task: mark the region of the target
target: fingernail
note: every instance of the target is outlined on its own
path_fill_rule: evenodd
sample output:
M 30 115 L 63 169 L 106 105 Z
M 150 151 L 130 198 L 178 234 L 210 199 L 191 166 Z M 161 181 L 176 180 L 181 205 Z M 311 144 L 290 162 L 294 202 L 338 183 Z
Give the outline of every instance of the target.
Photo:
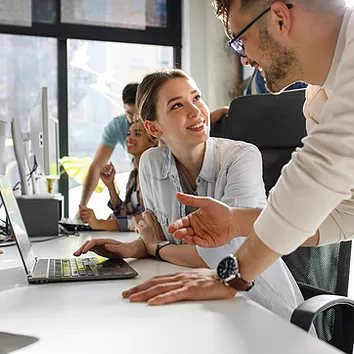
M 139 298 L 138 294 L 130 294 L 132 295 L 128 295 L 130 301 L 134 302 L 135 301 L 139 299 Z

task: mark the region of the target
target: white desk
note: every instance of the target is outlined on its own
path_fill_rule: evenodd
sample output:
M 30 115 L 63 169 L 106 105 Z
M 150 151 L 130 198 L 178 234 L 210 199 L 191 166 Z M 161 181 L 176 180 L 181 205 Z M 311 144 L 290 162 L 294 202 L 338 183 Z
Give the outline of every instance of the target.
M 177 354 L 191 353 L 196 354 L 267 353 L 274 354 L 311 353 L 332 354 L 340 352 L 252 302 L 240 297 L 226 301 L 188 302 L 158 307 L 150 307 L 144 303 L 131 303 L 121 297 L 121 291 L 148 279 L 154 275 L 175 272 L 183 268 L 150 259 L 142 260 L 134 260 L 130 263 L 139 273 L 138 278 L 127 280 L 91 281 L 68 283 L 59 283 L 39 285 L 28 285 L 16 247 L 2 249 L 6 252 L 0 256 L 0 332 L 7 332 L 35 337 L 39 340 L 15 353 L 55 354 L 102 353 L 136 354 L 149 353 Z M 78 238 L 73 237 L 33 244 L 36 257 L 68 257 L 90 235 L 85 235 Z M 22 339 L 0 334 L 0 354 L 7 353 L 5 346 L 18 342 Z M 122 233 L 120 239 L 131 239 L 136 234 Z M 91 233 L 96 237 L 114 235 L 107 233 Z

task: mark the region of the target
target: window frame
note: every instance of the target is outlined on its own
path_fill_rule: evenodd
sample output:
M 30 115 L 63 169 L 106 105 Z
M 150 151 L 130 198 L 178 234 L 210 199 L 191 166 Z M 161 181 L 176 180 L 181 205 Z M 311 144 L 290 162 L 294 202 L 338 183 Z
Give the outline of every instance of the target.
M 66 156 L 69 152 L 68 129 L 68 62 L 67 58 L 68 50 L 67 39 L 74 39 L 141 44 L 168 46 L 173 47 L 174 66 L 181 69 L 182 30 L 182 5 L 181 0 L 166 0 L 167 12 L 167 27 L 146 27 L 146 29 L 134 29 L 78 24 L 61 23 L 60 15 L 61 11 L 61 0 L 56 0 L 56 23 L 51 24 L 47 23 L 32 22 L 32 27 L 13 25 L 8 25 L 0 24 L 0 34 L 6 34 L 56 38 L 57 40 L 58 93 L 59 146 L 60 156 Z M 69 182 L 67 174 L 63 173 L 59 181 L 59 190 L 64 196 L 64 216 L 68 217 L 69 205 Z M 32 14 L 34 11 L 34 6 L 40 6 L 41 2 L 32 1 Z

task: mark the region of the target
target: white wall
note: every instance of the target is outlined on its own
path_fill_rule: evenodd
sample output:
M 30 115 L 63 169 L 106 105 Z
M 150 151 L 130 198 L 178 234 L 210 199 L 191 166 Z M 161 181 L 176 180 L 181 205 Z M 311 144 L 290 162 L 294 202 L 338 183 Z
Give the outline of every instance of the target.
M 183 0 L 182 5 L 182 69 L 192 76 L 200 88 L 212 111 L 224 105 L 228 105 L 236 95 L 236 76 L 238 57 L 227 45 L 227 41 L 221 21 L 216 18 L 211 4 L 211 0 Z

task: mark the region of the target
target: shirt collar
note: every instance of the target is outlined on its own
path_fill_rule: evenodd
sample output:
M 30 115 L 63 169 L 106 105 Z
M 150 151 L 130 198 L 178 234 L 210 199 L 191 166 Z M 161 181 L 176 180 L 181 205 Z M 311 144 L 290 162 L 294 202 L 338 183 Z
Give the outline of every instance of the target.
M 203 178 L 203 179 L 211 182 L 215 180 L 215 173 L 216 165 L 215 161 L 216 157 L 216 145 L 214 139 L 213 139 L 209 137 L 206 143 L 206 148 L 202 166 L 201 170 L 199 174 L 199 177 Z
M 165 147 L 164 156 L 164 160 L 161 171 L 161 178 L 166 179 L 171 171 L 171 170 L 172 162 L 175 167 L 175 161 L 171 151 L 170 150 L 166 145 Z
M 215 180 L 215 173 L 216 165 L 215 167 L 216 149 L 216 145 L 214 139 L 209 137 L 206 143 L 205 153 L 201 170 L 199 174 L 199 177 L 210 182 Z M 164 154 L 164 160 L 161 171 L 161 178 L 166 179 L 170 173 L 173 176 L 177 175 L 177 171 L 174 157 L 171 151 L 166 147 Z
M 336 70 L 338 66 L 345 48 L 345 45 L 347 33 L 347 28 L 350 17 L 353 12 L 352 8 L 347 7 L 344 13 L 341 28 L 338 37 L 335 51 L 329 72 L 325 81 L 323 87 L 328 90 L 333 90 L 336 76 Z

